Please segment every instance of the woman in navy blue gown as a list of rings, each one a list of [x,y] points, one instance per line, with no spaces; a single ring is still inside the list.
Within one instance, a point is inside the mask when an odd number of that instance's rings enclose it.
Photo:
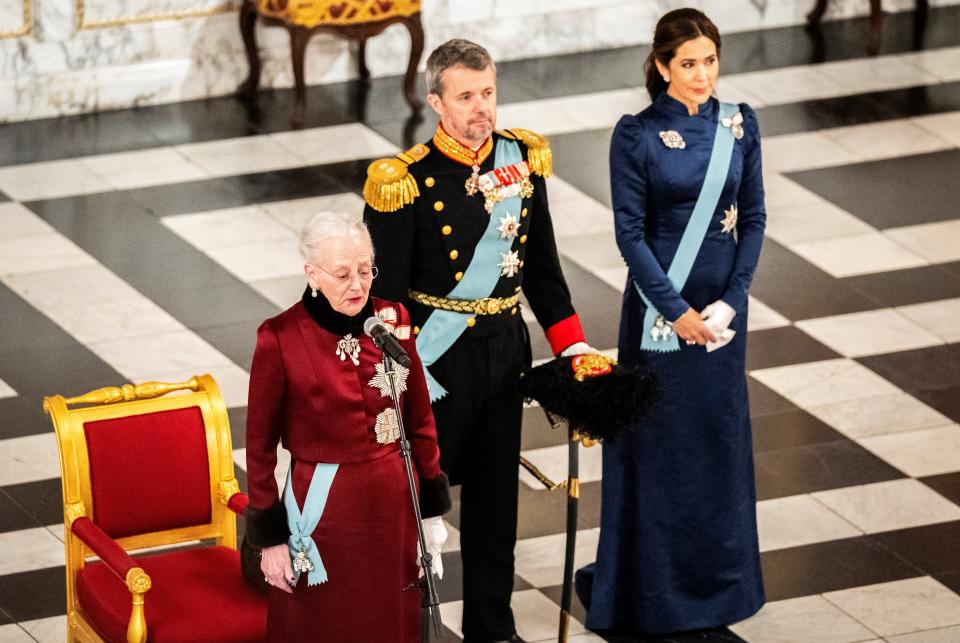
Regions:
[[[761,249],[765,219],[758,123],[750,106],[720,104],[713,94],[719,68],[720,36],[714,24],[698,10],[682,9],[668,13],[659,21],[647,70],[647,88],[654,103],[638,114],[621,118],[611,141],[610,166],[617,243],[630,269],[620,321],[619,358],[622,364],[644,363],[658,375],[664,395],[656,410],[629,435],[603,446],[602,515],[597,561],[578,573],[578,591],[588,608],[587,626],[593,630],[641,633],[661,633],[722,627],[753,615],[764,603],[756,524],[754,476],[745,369],[748,291]]]

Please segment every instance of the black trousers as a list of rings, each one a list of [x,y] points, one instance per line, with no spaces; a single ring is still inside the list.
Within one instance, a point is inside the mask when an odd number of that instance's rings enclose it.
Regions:
[[[461,519],[460,524],[461,553],[463,564],[463,631],[465,642],[507,639],[516,631],[510,604],[514,573],[514,551],[517,523],[518,475],[522,413],[522,397],[519,391],[519,376],[529,366],[530,352],[526,326],[518,315],[493,332],[479,337],[466,332],[445,355],[430,368],[431,374],[449,391],[447,395],[434,403],[433,409],[437,426],[441,468],[447,473],[452,484],[460,484]]]

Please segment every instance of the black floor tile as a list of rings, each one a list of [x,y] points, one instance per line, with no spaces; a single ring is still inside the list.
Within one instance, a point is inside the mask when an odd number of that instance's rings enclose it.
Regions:
[[[12,574],[0,575],[0,611],[4,612],[15,621],[19,622],[62,615],[66,610],[66,584],[64,566]]]
[[[954,472],[943,474],[919,478],[920,481],[956,504],[960,505],[960,472]]]
[[[230,425],[232,449],[236,449],[245,448],[247,411],[247,407],[240,407],[228,408],[228,417]]]
[[[0,202],[6,202],[11,200],[11,198],[7,195],[1,191],[0,192]]]
[[[900,306],[952,298],[960,296],[960,262],[952,262],[948,264],[942,264],[849,277],[842,280],[843,283],[870,298],[878,300],[885,307]]]
[[[243,369],[249,372],[256,343],[256,332],[263,319],[254,319],[226,324],[192,329],[199,335]]]
[[[10,499],[30,515],[33,520],[43,526],[54,525],[63,522],[62,484],[60,478],[55,478],[31,482],[5,486],[1,489]]]
[[[956,556],[960,548],[960,521],[955,521],[875,534],[869,538],[928,574],[960,572],[960,556]]]
[[[748,393],[751,418],[755,419],[762,416],[780,414],[798,411],[798,407],[788,400],[752,377],[748,377]]]
[[[868,537],[859,537],[761,553],[761,557],[766,598],[770,602],[873,584],[906,579],[925,575],[922,571]]]
[[[878,301],[861,293],[806,261],[771,239],[766,238],[758,267],[750,290],[752,295],[793,321],[877,309]]]
[[[935,579],[956,593],[960,594],[960,572],[953,572],[952,573],[938,574],[934,575]]]
[[[0,399],[0,440],[10,438],[41,434],[52,430],[50,418],[43,414],[41,397],[34,397],[26,398],[19,395],[12,397]]]
[[[563,488],[553,491],[531,489],[521,482],[519,488],[519,513],[518,538],[529,538],[566,532],[566,492]],[[578,529],[591,529],[599,526],[601,482],[587,482],[580,485],[580,500],[578,504]]]
[[[755,457],[758,501],[830,489],[904,478],[904,474],[852,441],[844,439],[832,442],[813,444],[759,453]]]
[[[338,183],[332,178],[344,164],[299,167],[290,169],[228,177],[223,179],[223,183],[235,194],[236,205],[250,205],[282,200],[329,195],[353,190],[358,192],[362,190],[370,160],[357,162],[362,166],[362,173],[352,174],[350,182]],[[179,213],[196,211],[198,208],[182,209]]]
[[[78,343],[45,315],[32,306],[4,284],[0,282],[0,308],[3,312],[3,330],[0,334],[0,356],[13,352],[20,352],[29,346],[44,347],[51,352],[60,347],[74,346]],[[15,383],[7,381],[17,391]]]
[[[960,344],[955,343],[901,352],[858,358],[859,362],[907,392],[913,393],[958,387],[960,381]]]
[[[609,128],[552,135],[550,139],[554,160],[554,169],[557,175],[584,193],[609,207],[612,205],[610,188],[609,167],[608,163],[610,142],[616,122],[612,122]]]
[[[618,342],[622,294],[608,284],[573,262],[561,257],[561,266],[568,285],[573,294],[573,303],[583,327],[587,342],[598,349],[615,348]],[[542,338],[543,332],[538,333]],[[538,357],[536,351],[534,357]]]
[[[521,449],[525,450],[562,445],[567,443],[567,431],[562,427],[554,429],[540,406],[524,408],[523,413],[521,444]]]
[[[44,526],[28,512],[5,493],[5,490],[0,489],[0,532],[7,532],[40,527]]]
[[[438,581],[437,586],[437,591],[439,599],[441,603],[459,601],[463,599],[462,581],[463,577],[463,572],[462,559],[459,551],[442,552],[443,570],[443,578]]]
[[[570,612],[571,616],[582,624],[586,619],[586,611],[576,594],[571,587],[571,597]],[[562,593],[563,589],[562,584],[550,587],[538,588],[540,592],[544,594],[559,607],[562,605]],[[559,618],[559,608],[558,610],[558,620]]]
[[[914,394],[921,400],[931,406],[956,422],[960,422],[960,385],[933,390],[919,391]]]
[[[817,444],[832,442],[843,439],[844,436],[804,410],[796,410],[778,414],[754,416],[751,418],[754,453],[761,453]]]
[[[0,609],[0,625],[5,625],[9,624],[14,623],[14,619],[1,608]]]
[[[281,309],[239,279],[227,280],[225,275],[222,283],[197,287],[185,283],[174,289],[165,290],[151,296],[156,303],[175,316],[190,329],[215,327],[235,329],[239,341],[249,345],[251,352],[255,342],[256,330],[260,323],[280,313]],[[206,270],[225,270],[200,252],[196,263],[203,264],[195,267]],[[187,247],[182,247],[183,254],[192,254]]]
[[[746,355],[747,371],[836,358],[841,356],[795,326],[783,327],[750,332],[748,338]]]
[[[880,229],[948,220],[954,218],[956,203],[960,202],[960,182],[956,181],[956,169],[960,164],[960,150],[954,150],[791,173],[788,177],[864,221]]]

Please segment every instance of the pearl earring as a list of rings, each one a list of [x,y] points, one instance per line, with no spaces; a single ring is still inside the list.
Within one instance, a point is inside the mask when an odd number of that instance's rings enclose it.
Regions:
[[[311,287],[311,295],[314,299],[315,298],[319,295],[318,294],[317,288],[313,287],[312,289]]]
[[[670,82],[670,78],[667,76],[663,76],[663,78],[664,82],[668,83]]]

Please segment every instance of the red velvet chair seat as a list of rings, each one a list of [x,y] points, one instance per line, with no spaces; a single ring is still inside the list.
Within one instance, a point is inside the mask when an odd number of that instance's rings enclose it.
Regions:
[[[230,548],[217,546],[144,556],[135,558],[152,580],[152,588],[143,596],[149,643],[193,643],[213,640],[234,643],[264,641],[266,636],[266,601],[245,582],[241,574],[239,552]],[[130,593],[124,582],[99,561],[85,565],[77,579],[77,593],[79,602],[89,620],[108,642],[126,642],[126,631],[130,615]]]

